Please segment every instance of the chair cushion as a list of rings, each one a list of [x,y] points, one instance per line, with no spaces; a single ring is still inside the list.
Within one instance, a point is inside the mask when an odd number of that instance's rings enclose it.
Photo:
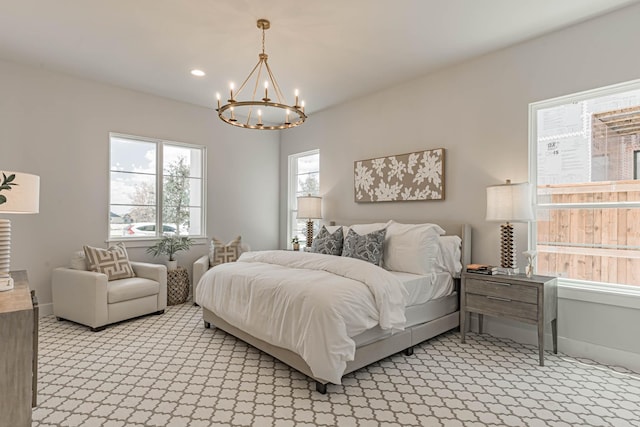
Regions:
[[[135,277],[134,272],[130,264],[126,248],[122,242],[117,244],[106,249],[90,247],[85,245],[83,248],[86,256],[86,260],[90,270],[96,272],[106,274],[109,281],[119,279]]]
[[[107,300],[109,304],[155,295],[159,294],[159,283],[152,280],[138,277],[110,281],[107,286]]]

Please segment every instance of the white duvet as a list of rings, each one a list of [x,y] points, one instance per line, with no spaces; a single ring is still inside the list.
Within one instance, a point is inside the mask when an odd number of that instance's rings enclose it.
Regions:
[[[405,323],[405,305],[407,291],[398,279],[385,270],[366,262],[346,257],[287,251],[244,252],[238,262],[219,265],[205,273],[198,285],[195,297],[196,302],[234,326],[260,339],[299,354],[309,366],[315,378],[339,384],[347,362],[354,359],[355,343],[351,338],[377,325],[386,330],[403,330]]]

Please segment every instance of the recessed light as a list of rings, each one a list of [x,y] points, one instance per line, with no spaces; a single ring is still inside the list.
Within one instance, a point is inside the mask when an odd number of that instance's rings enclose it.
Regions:
[[[195,76],[200,77],[204,76],[207,74],[203,71],[198,69],[193,69],[192,71],[191,69],[191,74]]]

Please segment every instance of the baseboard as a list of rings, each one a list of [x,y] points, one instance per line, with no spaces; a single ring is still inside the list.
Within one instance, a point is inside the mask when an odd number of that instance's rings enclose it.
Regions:
[[[45,316],[52,315],[53,313],[53,303],[47,303],[43,304],[39,304],[38,306],[39,312],[39,317],[43,317]]]
[[[607,365],[623,367],[640,374],[640,354],[567,338],[558,335],[558,351],[570,357],[585,358]],[[537,331],[535,327],[518,322],[513,322],[503,319],[496,319],[485,315],[484,320],[484,332],[497,337],[507,338],[522,344],[529,344],[537,346]],[[552,351],[552,336],[550,332],[545,334],[545,350]],[[474,313],[471,317],[471,327],[473,331],[478,331],[478,318]]]
[[[563,353],[573,357],[578,357],[590,359],[597,362],[612,366],[618,366],[623,367],[640,374],[640,354],[598,345],[581,341],[573,340],[568,338],[558,337],[558,345]]]

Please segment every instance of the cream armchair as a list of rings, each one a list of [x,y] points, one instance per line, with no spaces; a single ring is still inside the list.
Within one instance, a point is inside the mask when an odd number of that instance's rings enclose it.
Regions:
[[[68,320],[88,326],[95,332],[103,329],[110,324],[148,314],[163,314],[167,304],[167,273],[164,265],[135,262],[130,262],[136,277],[109,281],[105,274],[68,268],[57,268],[53,270],[52,279],[53,313],[60,320]]]

